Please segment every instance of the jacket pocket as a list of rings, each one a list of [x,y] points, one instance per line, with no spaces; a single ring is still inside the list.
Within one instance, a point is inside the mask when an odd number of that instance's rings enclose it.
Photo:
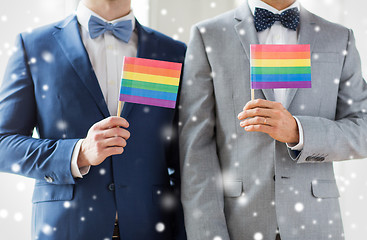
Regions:
[[[72,200],[73,198],[74,185],[70,184],[64,184],[60,185],[52,184],[44,184],[40,185],[36,184],[34,190],[32,200],[33,203],[45,202],[50,201],[65,201]]]
[[[337,185],[335,180],[318,180],[312,182],[311,187],[312,195],[317,198],[339,198],[340,196]]]
[[[242,185],[242,181],[224,181],[223,185],[224,189],[224,196],[227,197],[240,197],[242,193],[243,190]]]

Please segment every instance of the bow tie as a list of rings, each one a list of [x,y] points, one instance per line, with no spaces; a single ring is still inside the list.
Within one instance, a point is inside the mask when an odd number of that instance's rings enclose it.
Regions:
[[[88,21],[89,32],[92,39],[93,39],[99,36],[107,31],[111,31],[114,36],[123,41],[127,43],[130,39],[132,34],[133,29],[132,28],[132,20],[122,21],[113,24],[109,23],[107,23],[97,17],[93,16],[91,16],[89,22]]]
[[[257,32],[259,32],[271,27],[276,21],[280,21],[283,26],[292,30],[296,31],[298,25],[300,21],[299,12],[297,8],[292,8],[285,11],[280,14],[275,14],[265,9],[260,8],[256,8],[255,11],[255,27]]]

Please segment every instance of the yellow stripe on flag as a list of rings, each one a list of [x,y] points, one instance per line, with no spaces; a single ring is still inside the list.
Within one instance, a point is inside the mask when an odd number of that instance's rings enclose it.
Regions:
[[[130,72],[126,72],[125,70],[122,77],[125,79],[137,81],[147,82],[154,83],[170,85],[177,86],[179,85],[179,80],[181,79],[177,78],[167,77],[154,75],[138,73]]]
[[[251,62],[251,66],[254,67],[306,67],[311,66],[311,62],[310,59],[265,59],[252,59]]]

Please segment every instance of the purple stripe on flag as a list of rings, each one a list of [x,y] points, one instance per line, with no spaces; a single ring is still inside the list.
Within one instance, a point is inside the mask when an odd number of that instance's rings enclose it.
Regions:
[[[311,88],[311,81],[295,81],[291,82],[251,82],[251,88],[254,89],[266,89],[285,88]]]
[[[176,105],[176,101],[165,100],[152,98],[143,97],[121,94],[119,100],[122,101],[133,103],[148,105],[156,106],[161,107],[172,108],[174,109]]]

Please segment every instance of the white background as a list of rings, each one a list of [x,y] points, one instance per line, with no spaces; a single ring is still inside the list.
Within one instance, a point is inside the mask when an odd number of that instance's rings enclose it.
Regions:
[[[159,30],[168,35],[188,43],[191,25],[201,20],[214,16],[231,9],[244,1],[242,0],[132,0],[134,11],[139,21],[143,24]],[[36,27],[59,20],[72,13],[77,5],[78,0],[18,0],[3,2],[0,11],[0,83],[2,79],[6,64],[13,49],[12,45],[17,33],[24,31],[30,31]],[[346,240],[362,240],[367,239],[367,183],[367,160],[357,160],[335,164],[336,174],[341,195],[340,199],[346,236]],[[9,174],[0,173],[0,240],[19,240],[30,239],[31,201],[34,180]],[[301,0],[302,4],[311,11],[327,19],[344,25],[354,30],[358,48],[362,59],[363,69],[366,79],[367,67],[367,21],[367,14],[365,10],[367,6],[366,0]]]

